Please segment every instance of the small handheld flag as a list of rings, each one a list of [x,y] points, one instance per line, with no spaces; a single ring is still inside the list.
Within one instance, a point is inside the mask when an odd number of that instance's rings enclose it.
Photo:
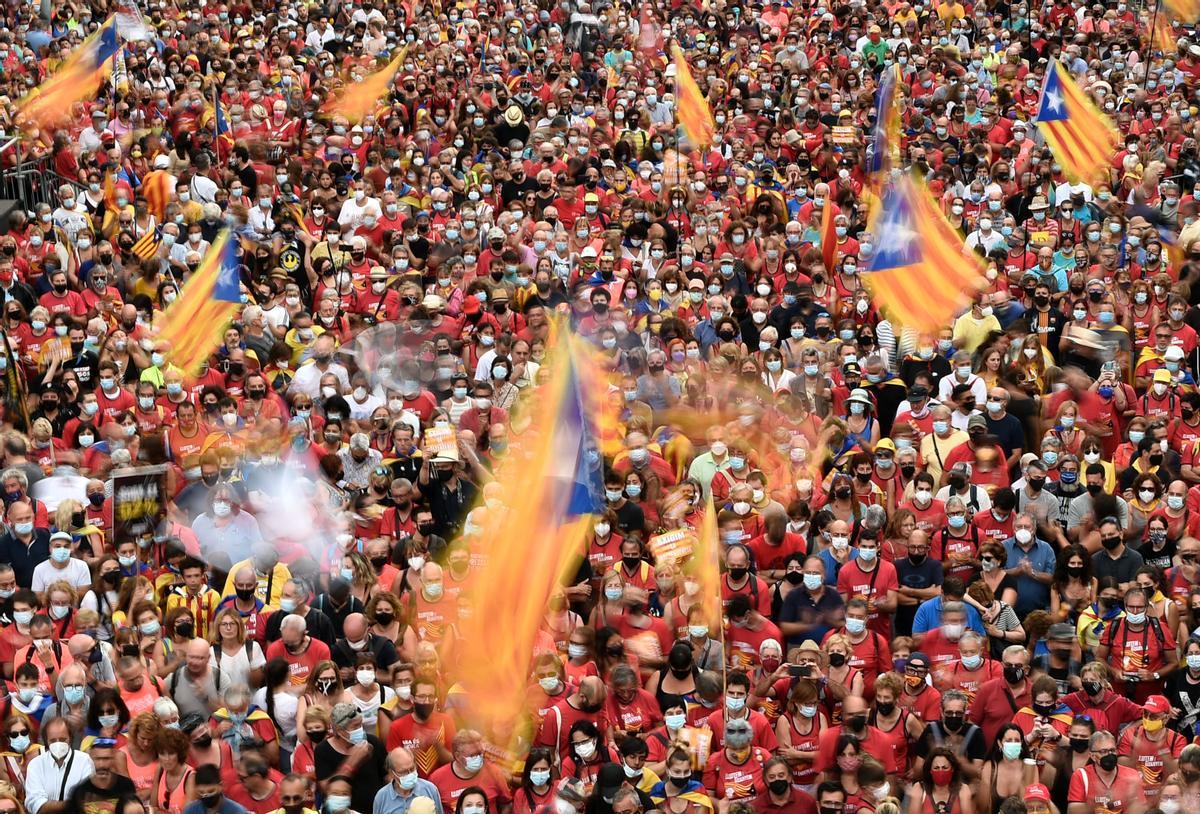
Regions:
[[[878,307],[903,326],[921,332],[936,332],[968,305],[977,290],[985,284],[984,268],[978,257],[966,250],[958,235],[933,200],[922,182],[904,175],[886,191],[871,230],[879,247],[871,259],[863,280]]]
[[[1118,133],[1111,120],[1094,106],[1059,61],[1052,61],[1047,72],[1035,121],[1067,176],[1073,180],[1088,183],[1100,181],[1108,171],[1110,161],[1119,141]]]

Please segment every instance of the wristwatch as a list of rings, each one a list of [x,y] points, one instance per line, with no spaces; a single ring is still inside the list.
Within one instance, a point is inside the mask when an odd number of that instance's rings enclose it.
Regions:
[[[1160,673],[1156,671],[1156,672],[1153,673],[1153,679],[1156,681],[1161,680],[1161,678]]]

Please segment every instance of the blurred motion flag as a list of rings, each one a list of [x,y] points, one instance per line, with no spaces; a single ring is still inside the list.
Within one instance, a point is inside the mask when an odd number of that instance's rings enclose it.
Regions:
[[[603,505],[602,460],[596,447],[592,394],[584,391],[591,380],[582,346],[563,331],[545,361],[554,375],[524,402],[534,428],[554,428],[523,433],[513,439],[496,475],[499,494],[489,496],[488,505],[477,507],[473,513],[486,512],[486,533],[471,545],[483,566],[468,595],[473,611],[457,625],[465,646],[455,649],[460,673],[454,677],[467,689],[468,720],[494,732],[510,728],[522,717],[532,658],[539,652],[547,652],[542,624],[550,599],[572,580],[586,551],[586,537]]]
[[[1165,6],[1170,10],[1171,14],[1185,24],[1190,24],[1200,20],[1200,0],[1165,0]]]
[[[158,339],[171,344],[170,362],[190,374],[196,373],[202,361],[207,358],[219,344],[229,321],[240,305],[240,290],[235,245],[227,231],[223,231],[214,241],[200,266],[184,285],[181,294],[166,312]]]
[[[111,16],[98,30],[91,35],[72,53],[58,70],[22,99],[19,105],[20,114],[45,129],[52,129],[70,119],[72,106],[79,101],[92,99],[111,73],[116,56],[121,48],[121,40],[114,20]]]
[[[872,149],[868,169],[871,175],[876,176],[887,171],[898,154],[900,146],[901,97],[899,91],[899,64],[893,64],[883,72],[880,85],[876,95],[874,131],[872,137]]]
[[[701,92],[692,75],[681,50],[677,44],[672,48],[676,87],[675,101],[678,121],[683,130],[688,142],[693,149],[706,148],[712,143],[715,127],[714,120],[707,101]]]
[[[219,94],[215,100],[215,127],[218,137],[230,132],[230,125],[219,97]]]
[[[833,272],[837,257],[837,238],[833,212],[833,203],[831,199],[827,199],[822,207],[820,233],[820,246],[822,258],[827,272]]]
[[[1167,19],[1166,15],[1162,15],[1156,20],[1151,38],[1151,46],[1165,55],[1170,55],[1175,53],[1177,49],[1177,40],[1172,28],[1171,22]]]
[[[923,182],[905,174],[886,190],[871,231],[878,247],[862,280],[872,294],[875,304],[903,327],[935,334],[972,300],[976,292],[986,281],[983,264],[975,254],[966,250],[962,241],[929,194]]]
[[[699,529],[691,560],[685,568],[685,582],[689,578],[697,583],[701,605],[705,613],[705,620],[711,630],[723,631],[722,619],[723,615],[719,565],[717,513],[711,495],[709,495]]]
[[[340,94],[335,94],[328,99],[322,109],[326,113],[345,116],[351,124],[356,124],[373,112],[388,93],[394,78],[405,57],[407,50],[407,45],[382,69],[366,77],[362,81],[345,86]]]
[[[1094,183],[1106,173],[1119,138],[1113,123],[1088,99],[1058,60],[1053,60],[1048,69],[1036,118],[1040,130],[1068,177],[1075,181]]]

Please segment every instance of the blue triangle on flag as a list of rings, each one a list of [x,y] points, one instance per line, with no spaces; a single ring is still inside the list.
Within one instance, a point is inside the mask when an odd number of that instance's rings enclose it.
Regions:
[[[1064,121],[1070,118],[1067,108],[1057,61],[1053,62],[1047,75],[1042,94],[1036,119],[1037,122],[1047,122]]]
[[[912,202],[907,192],[909,185],[902,181],[885,192],[881,206],[882,216],[876,229],[876,251],[870,261],[869,271],[883,271],[895,268],[910,266],[921,262],[920,236],[914,226],[914,214]]]

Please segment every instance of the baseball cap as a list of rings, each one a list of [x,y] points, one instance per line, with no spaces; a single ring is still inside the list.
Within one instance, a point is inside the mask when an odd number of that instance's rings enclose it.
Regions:
[[[1153,714],[1165,714],[1170,712],[1170,703],[1163,695],[1150,695],[1147,699],[1144,705],[1144,711]]]
[[[1048,788],[1044,784],[1038,783],[1026,787],[1023,794],[1024,800],[1037,800],[1047,802],[1051,800]]]

